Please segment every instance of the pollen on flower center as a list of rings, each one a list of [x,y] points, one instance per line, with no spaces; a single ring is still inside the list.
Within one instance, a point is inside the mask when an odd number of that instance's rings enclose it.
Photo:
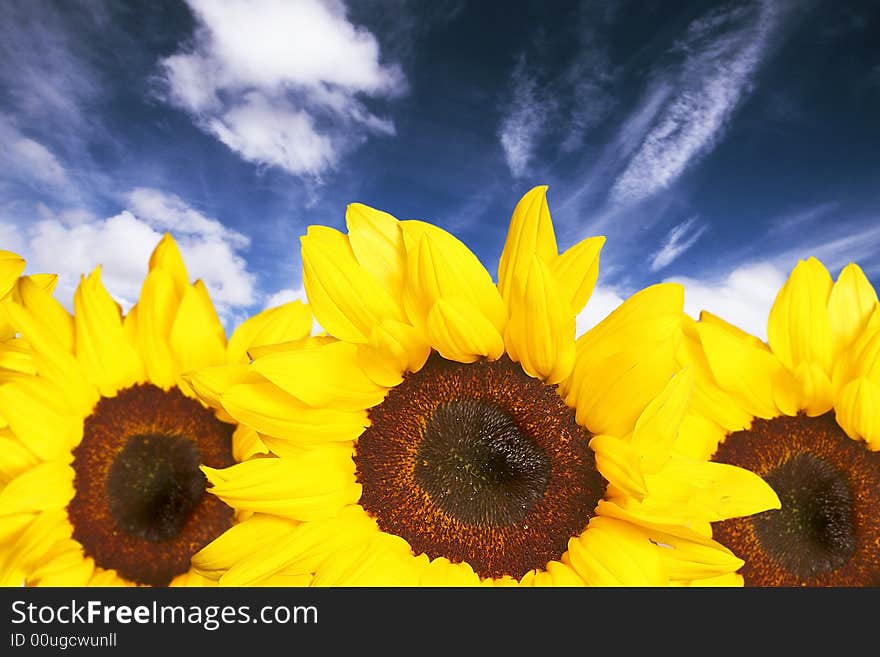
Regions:
[[[588,445],[591,434],[576,423],[574,411],[565,405],[555,388],[525,374],[520,366],[505,356],[496,361],[464,364],[444,359],[435,353],[420,371],[410,374],[370,412],[370,425],[358,439],[355,458],[358,481],[364,486],[360,503],[374,517],[382,530],[406,538],[415,553],[467,563],[482,577],[521,576],[532,569],[543,569],[549,561],[561,558],[569,539],[583,531],[607,484],[596,469],[593,454]]]
[[[876,550],[880,536],[880,453],[872,452],[863,444],[849,438],[836,423],[833,412],[819,417],[783,416],[768,420],[756,419],[750,429],[731,434],[719,447],[713,459],[752,470],[770,484],[780,499],[781,508],[763,512],[750,517],[730,519],[716,524],[714,535],[747,562],[741,571],[747,586],[856,586],[880,584],[880,553]]]
[[[233,426],[217,420],[211,412],[176,389],[165,391],[153,385],[137,385],[120,391],[115,397],[101,399],[85,422],[82,441],[73,452],[74,484],[75,494],[67,508],[74,536],[99,567],[116,570],[120,576],[139,584],[163,586],[177,575],[189,571],[191,556],[232,525],[233,510],[215,496],[206,494],[206,480],[198,465],[220,468],[232,466],[231,441]]]
[[[512,416],[494,403],[475,399],[457,399],[437,407],[426,423],[424,434],[416,456],[415,480],[443,510],[465,522],[473,524],[506,525],[521,520],[545,492],[550,473],[550,459],[533,439],[520,433]]]
[[[135,536],[154,542],[174,539],[205,492],[206,480],[199,468],[200,453],[193,443],[185,437],[160,434],[143,434],[131,436],[110,466],[107,482],[107,496],[112,516],[123,530]]]

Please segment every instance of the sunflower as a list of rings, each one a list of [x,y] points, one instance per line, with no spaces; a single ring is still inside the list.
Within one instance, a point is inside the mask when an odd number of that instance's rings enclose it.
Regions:
[[[153,251],[138,303],[124,316],[101,282],[101,267],[81,279],[75,294],[73,316],[53,297],[46,278],[22,277],[6,283],[20,273],[24,263],[3,259],[4,316],[18,336],[6,335],[9,340],[26,341],[30,355],[24,366],[10,368],[4,359],[0,375],[0,585],[84,586],[89,585],[196,585],[210,582],[191,571],[190,556],[234,524],[236,510],[205,491],[207,483],[198,466],[224,467],[267,450],[254,432],[199,402],[181,375],[189,370],[211,365],[247,362],[246,350],[255,345],[305,337],[312,327],[311,315],[304,303],[294,302],[262,312],[241,324],[228,342],[203,282],[190,283],[181,255],[172,237],[166,233]]]
[[[692,376],[677,366],[675,354],[681,335],[683,289],[664,283],[637,292],[599,324],[575,341],[575,319],[595,287],[603,237],[589,237],[559,254],[543,185],[526,193],[515,208],[499,264],[497,283],[463,242],[435,225],[417,220],[400,221],[384,212],[354,203],[346,209],[347,234],[328,227],[311,225],[302,239],[303,283],[314,315],[328,335],[251,349],[247,366],[205,368],[186,378],[206,401],[257,432],[272,454],[225,468],[203,467],[216,497],[253,514],[194,555],[193,568],[223,585],[300,584],[317,586],[502,585],[645,585],[733,583],[742,561],[709,537],[711,521],[778,507],[778,499],[760,478],[740,468],[679,457],[671,449],[689,404]]]
[[[768,317],[766,343],[705,311],[698,322],[685,322],[686,347],[682,361],[699,373],[692,414],[682,449],[754,471],[771,485],[782,502],[782,508],[714,524],[714,537],[746,561],[741,571],[746,586],[873,586],[880,585],[880,355],[880,315],[875,291],[857,264],[846,265],[835,282],[819,259],[800,260],[777,295]]]

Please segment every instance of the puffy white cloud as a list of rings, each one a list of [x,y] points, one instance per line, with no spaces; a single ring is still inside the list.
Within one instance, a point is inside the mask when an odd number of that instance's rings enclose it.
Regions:
[[[187,0],[198,24],[191,44],[161,61],[161,68],[168,87],[168,100],[189,112],[199,127],[217,138],[245,159],[263,165],[275,166],[294,174],[314,177],[335,166],[342,154],[359,144],[370,134],[393,134],[393,123],[370,112],[360,97],[391,98],[405,90],[405,78],[398,66],[382,64],[378,40],[371,32],[348,21],[345,4],[337,0],[226,0]]]
[[[24,248],[24,238],[18,226],[13,223],[9,223],[0,221],[0,250],[12,251],[19,254],[23,252]]]
[[[137,300],[143,280],[147,272],[150,255],[165,231],[170,231],[179,246],[191,279],[203,279],[220,316],[228,320],[235,316],[235,310],[251,306],[256,301],[255,276],[239,252],[250,243],[246,237],[225,227],[221,223],[198,212],[178,197],[147,188],[138,188],[127,194],[128,209],[108,218],[91,219],[75,214],[72,222],[67,215],[52,215],[44,208],[42,219],[27,227],[22,238],[22,255],[28,260],[27,271],[57,273],[59,277],[56,295],[69,309],[81,275],[89,273],[98,265],[102,265],[102,277],[110,293],[127,309]]]
[[[779,266],[766,262],[744,264],[738,267],[722,278],[708,281],[685,277],[674,277],[666,280],[683,284],[685,289],[685,312],[697,319],[701,310],[707,310],[727,321],[762,339],[766,339],[766,328],[769,312],[779,290],[788,275]]]

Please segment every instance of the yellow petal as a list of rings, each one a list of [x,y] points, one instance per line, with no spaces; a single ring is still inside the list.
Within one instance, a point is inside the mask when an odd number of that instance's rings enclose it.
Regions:
[[[668,383],[675,369],[674,358],[674,346],[671,340],[668,344],[656,344],[654,349],[646,353],[636,349],[620,352],[593,363],[587,371],[581,371],[587,382],[579,386],[581,395],[571,405],[575,406],[577,422],[594,433],[604,433],[620,436],[631,432],[639,416],[647,405]]]
[[[647,487],[642,473],[641,456],[627,441],[613,436],[603,435],[597,435],[591,439],[589,445],[595,453],[596,467],[606,480],[628,495],[640,499],[647,493]]]
[[[504,247],[499,261],[498,272],[498,288],[506,299],[515,276],[524,274],[530,267],[532,258],[536,256],[549,265],[557,258],[557,244],[546,198],[547,185],[535,186],[523,196],[517,204],[512,215]]]
[[[683,319],[683,339],[677,354],[678,361],[682,367],[688,368],[694,374],[694,386],[692,390],[691,405],[692,410],[729,431],[741,430],[749,426],[752,416],[730,395],[720,388],[714,377],[700,340],[697,324],[693,319],[685,315]],[[770,349],[765,345],[764,350]],[[796,407],[792,412],[796,412]]]
[[[265,382],[264,378],[247,365],[243,364],[236,365],[207,367],[186,374],[183,378],[201,400],[215,409],[222,408],[221,395],[234,386],[240,384]]]
[[[718,316],[706,310],[701,310],[699,317],[700,323],[711,324],[723,329],[729,333],[734,337],[747,342],[753,346],[769,352],[770,346],[755,336],[730,323]]]
[[[346,207],[346,222],[351,248],[359,264],[380,283],[395,301],[401,304],[406,262],[406,257],[402,233],[397,219],[385,212],[357,203],[352,203]]]
[[[10,293],[17,279],[21,274],[25,267],[25,260],[18,255],[9,251],[0,250],[0,299]]]
[[[551,270],[555,278],[559,283],[563,294],[569,301],[573,315],[579,314],[588,301],[594,289],[599,273],[600,252],[606,240],[604,236],[585,238],[571,247],[554,259],[551,264]]]
[[[649,402],[661,391],[677,368],[675,355],[681,336],[682,324],[683,288],[676,284],[658,284],[644,289],[631,296],[600,323],[579,337],[576,343],[576,355],[571,377],[560,384],[560,391],[569,405],[577,409],[579,420],[593,432],[624,435],[631,431],[638,416]]]
[[[727,464],[721,463],[674,459],[669,461],[661,472],[656,475],[646,475],[651,502],[660,506],[679,507],[685,517],[713,522],[730,518],[750,515],[781,506],[778,496],[763,479],[751,471]]]
[[[754,416],[769,419],[779,414],[779,410],[775,402],[773,385],[781,366],[774,355],[764,350],[757,348],[715,325],[700,323],[697,328],[706,356],[715,379],[723,389],[737,398],[744,409]]]
[[[149,262],[149,271],[160,269],[167,273],[175,288],[177,296],[182,296],[184,289],[189,284],[189,277],[178,247],[171,234],[166,232],[152,252]]]
[[[698,414],[688,413],[682,420],[674,446],[674,455],[697,460],[709,460],[717,449],[718,445],[728,433],[725,429],[706,417]]]
[[[841,390],[835,402],[836,420],[841,427],[851,438],[865,440],[873,451],[880,450],[880,385],[865,377],[858,377],[845,385]]]
[[[38,512],[53,509],[64,509],[74,496],[73,480],[74,476],[73,469],[63,461],[53,461],[39,464],[15,478],[0,491],[0,515],[25,512]]]
[[[674,534],[648,529],[643,530],[657,546],[665,570],[671,579],[682,581],[688,581],[727,575],[736,572],[745,562],[727,548],[714,540],[696,535],[692,535],[685,538]]]
[[[742,588],[744,585],[744,579],[742,575],[738,573],[730,573],[726,574],[707,578],[692,580],[688,586],[697,587],[735,587]]]
[[[33,360],[31,350],[26,341],[22,339],[10,339],[5,341],[0,340],[0,369],[3,369],[28,374],[37,374],[36,365]]]
[[[17,439],[9,428],[0,429],[0,467],[0,489],[11,480],[39,463],[39,459]]]
[[[588,528],[578,537],[570,539],[568,546],[569,559],[573,568],[590,586],[666,586],[668,579],[663,569],[657,549],[642,532],[629,523],[609,517],[594,516],[590,521]]]
[[[358,345],[357,356],[357,363],[361,370],[377,385],[390,388],[402,383],[404,373],[419,371],[430,354],[431,348],[418,332],[411,326],[394,320],[384,320],[382,324],[373,327],[369,341],[365,344]]]
[[[282,352],[307,348],[312,348],[328,344],[339,342],[335,337],[324,335],[317,335],[295,340],[291,340],[283,342],[251,347],[248,351],[251,361],[252,361],[267,355]]]
[[[192,556],[192,565],[196,572],[209,579],[218,579],[238,562],[264,546],[273,545],[291,534],[298,525],[297,521],[268,515],[256,514],[246,520],[233,526]]]
[[[149,272],[143,284],[136,314],[136,342],[150,382],[166,390],[175,385],[177,372],[169,343],[169,338],[185,288],[165,268],[156,268]]]
[[[3,541],[4,548],[0,553],[0,586],[20,586],[23,581],[44,562],[45,556],[53,551],[57,542],[70,538],[71,529],[65,510],[53,510],[37,514],[35,517],[29,514],[18,514],[8,517],[19,524],[19,530],[13,535]],[[21,525],[19,518],[33,519]],[[5,533],[0,528],[0,534]]]
[[[417,585],[428,562],[427,556],[414,557],[406,541],[398,536],[378,532],[373,534],[369,541],[355,549],[341,551],[331,559],[326,560],[316,571],[313,586],[387,586],[396,587]]]
[[[502,335],[507,314],[505,305],[489,274],[473,253],[460,241],[452,235],[435,226],[420,221],[408,220],[401,222],[407,251],[407,273],[404,289],[404,306],[410,322],[419,330],[425,332],[429,314],[438,299],[464,298]]]
[[[74,327],[73,318],[50,294],[35,283],[25,278],[20,280],[21,303],[7,304],[6,311],[11,322],[28,342],[32,350],[39,375],[57,384],[71,407],[84,414],[88,414],[98,397],[98,391],[87,381],[83,370],[73,353],[74,343]]]
[[[828,301],[828,310],[833,342],[833,350],[835,355],[851,343],[866,326],[877,305],[878,299],[876,292],[858,265],[850,262],[841,272],[830,293]]]
[[[170,329],[169,342],[175,366],[175,373],[183,373],[214,365],[220,365],[226,363],[226,343],[224,330],[202,281],[198,280],[195,284],[186,286]]]
[[[656,472],[668,461],[677,438],[679,429],[688,409],[693,382],[693,376],[689,370],[683,370],[675,375],[656,399],[652,400],[637,420],[630,443],[633,449],[641,455],[641,467],[646,472]]]
[[[300,301],[293,301],[263,311],[241,323],[235,330],[229,340],[227,351],[228,362],[232,364],[247,363],[250,359],[247,352],[254,347],[297,340],[308,337],[312,327],[312,314],[308,306]]]
[[[82,438],[82,416],[72,413],[59,404],[57,388],[50,383],[35,377],[23,377],[0,385],[0,416],[6,419],[11,430],[25,446],[42,460],[62,459]]]
[[[804,409],[807,415],[813,417],[823,414],[831,409],[833,405],[833,391],[831,381],[827,373],[817,362],[802,362],[797,366],[792,374],[796,385],[796,389],[799,394],[798,409]]]
[[[332,408],[312,408],[268,382],[254,384],[239,384],[221,394],[221,402],[228,413],[238,421],[251,426],[260,433],[288,440],[300,446],[309,446],[326,442],[350,441],[356,439],[369,423],[365,411],[345,411]]]
[[[330,408],[352,411],[362,410],[376,405],[384,399],[387,389],[374,383],[358,366],[357,345],[341,341],[323,345],[270,354],[256,359],[251,367],[286,392],[307,404],[319,408]]]
[[[27,582],[26,586],[57,587],[81,587],[86,586],[93,575],[95,566],[93,560],[84,556],[82,546],[76,541],[70,539],[57,542],[45,556],[43,562],[30,573]]]
[[[239,425],[235,430],[232,437],[232,450],[234,459],[239,462],[244,461],[258,454],[268,454],[269,450],[262,440],[258,432],[251,427],[243,425]]]
[[[95,384],[103,396],[113,396],[119,390],[142,381],[145,375],[143,366],[133,345],[127,340],[123,330],[120,306],[110,297],[101,280],[101,269],[99,265],[88,277],[82,277],[74,296],[76,339],[76,355],[90,381]]]
[[[354,474],[355,468],[349,445],[318,447],[303,453],[300,458],[256,458],[221,470],[200,466],[212,485],[208,490],[231,506],[260,513],[270,513],[299,520],[312,520],[331,517],[347,504],[354,504],[360,497],[361,485],[356,482]]]
[[[366,544],[378,531],[374,523],[359,507],[352,506],[342,509],[336,517],[300,524],[270,541],[261,540],[252,544],[248,553],[243,554],[220,580],[222,586],[242,586],[253,585],[283,571],[289,576],[296,574],[310,574],[317,570],[324,561],[341,551],[350,549],[354,546]]]
[[[444,358],[465,363],[473,362],[484,356],[491,360],[497,360],[504,352],[504,341],[497,329],[468,299],[462,298],[448,297],[438,299],[427,316],[426,335],[430,343]]]
[[[309,226],[306,236],[301,237],[303,266],[303,283],[312,311],[320,325],[330,334],[342,340],[359,343],[367,342],[371,327],[385,319],[405,320],[401,307],[371,274],[361,266],[356,259],[347,237],[338,231],[324,226]]]
[[[833,284],[830,275],[821,262],[812,257],[805,261],[799,261],[778,294],[771,309],[768,321],[768,341],[775,354],[786,367],[793,370],[802,363],[817,363],[830,377],[832,361],[832,335],[828,309],[829,298]]]
[[[512,359],[519,362],[526,373],[533,377],[542,379],[549,385],[556,384],[568,377],[574,364],[575,350],[575,316],[571,309],[571,303],[561,294],[561,286],[540,258],[535,255],[529,260],[522,259],[519,264],[521,274],[513,277],[509,285],[508,301],[509,317],[504,337],[507,350]]]
[[[549,561],[545,570],[535,573],[531,580],[527,585],[538,587],[582,587],[586,585],[583,579],[568,565],[558,561]]]
[[[217,582],[210,579],[206,578],[194,571],[190,570],[172,579],[168,586],[171,587],[197,588],[213,586],[217,586]]]
[[[471,587],[480,585],[480,578],[468,563],[452,563],[447,557],[437,557],[428,564],[421,573],[420,586],[437,587]]]

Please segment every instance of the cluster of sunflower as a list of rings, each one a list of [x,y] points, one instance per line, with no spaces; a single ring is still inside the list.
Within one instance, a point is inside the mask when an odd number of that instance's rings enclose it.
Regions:
[[[694,320],[683,311],[684,289],[678,284],[656,284],[633,294],[596,326],[577,337],[575,318],[589,300],[597,279],[604,237],[590,237],[559,253],[543,186],[530,190],[515,206],[495,279],[459,239],[436,226],[352,203],[345,213],[347,232],[312,225],[301,239],[305,304],[296,301],[268,309],[241,323],[228,339],[202,281],[192,282],[170,234],[155,247],[137,304],[124,313],[102,284],[100,267],[81,277],[70,314],[53,295],[54,275],[22,275],[26,263],[14,253],[0,251],[0,585],[303,586],[517,585],[530,586],[852,586],[880,584],[880,314],[876,292],[854,263],[835,280],[815,258],[798,262],[770,310],[766,343],[707,312]]]

